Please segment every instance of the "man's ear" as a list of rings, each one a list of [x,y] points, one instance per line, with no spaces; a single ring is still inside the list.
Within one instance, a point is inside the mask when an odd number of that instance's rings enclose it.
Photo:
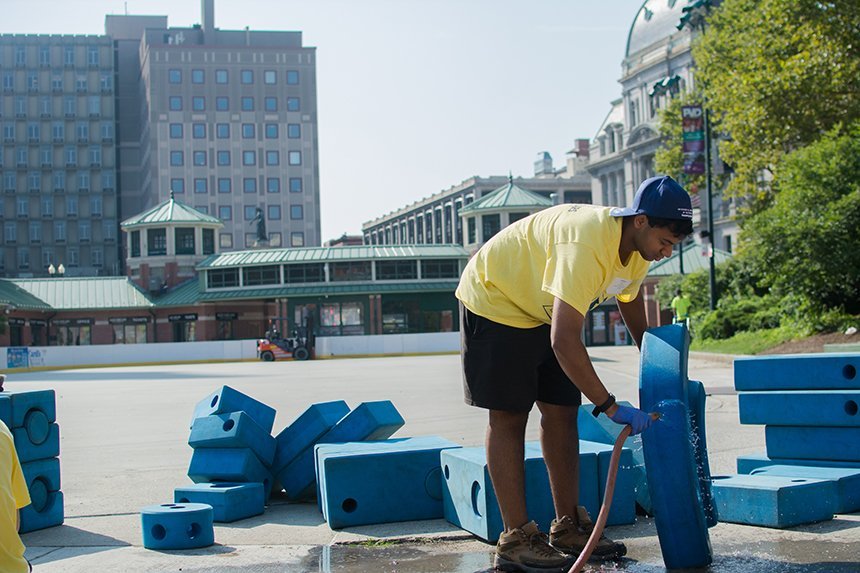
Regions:
[[[637,229],[642,229],[648,225],[648,220],[647,215],[643,214],[639,214],[634,217],[634,227]]]

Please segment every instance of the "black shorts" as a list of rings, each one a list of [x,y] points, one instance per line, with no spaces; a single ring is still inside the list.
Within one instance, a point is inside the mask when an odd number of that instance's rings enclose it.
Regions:
[[[530,411],[536,401],[552,404],[578,407],[582,401],[582,394],[561,369],[550,343],[550,325],[543,325],[533,328],[516,328],[501,324],[475,314],[461,304],[461,355],[463,367],[465,401],[469,404],[487,409],[517,412]]]

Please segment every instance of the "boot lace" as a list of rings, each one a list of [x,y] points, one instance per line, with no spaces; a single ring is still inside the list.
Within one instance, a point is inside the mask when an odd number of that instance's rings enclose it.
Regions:
[[[532,534],[529,538],[529,549],[534,552],[534,553],[543,557],[551,557],[556,556],[558,552],[549,544],[548,537],[545,533],[540,532]]]

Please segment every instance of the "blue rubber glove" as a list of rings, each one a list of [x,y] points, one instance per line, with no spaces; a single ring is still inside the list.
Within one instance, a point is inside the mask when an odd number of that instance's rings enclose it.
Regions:
[[[632,435],[639,434],[650,426],[654,421],[649,414],[636,408],[619,404],[615,414],[609,417],[614,422],[623,425],[630,425],[632,428]]]

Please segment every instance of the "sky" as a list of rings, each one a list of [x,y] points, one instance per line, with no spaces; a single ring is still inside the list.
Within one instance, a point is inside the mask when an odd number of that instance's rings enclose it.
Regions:
[[[215,26],[222,29],[301,30],[304,45],[316,47],[322,241],[361,231],[361,224],[451,187],[473,176],[508,175],[531,177],[537,152],[548,151],[559,169],[577,137],[592,139],[608,112],[610,101],[621,96],[619,81],[629,28],[644,0],[215,0]],[[200,0],[0,0],[0,33],[103,34],[105,14],[168,15],[170,26],[185,27],[200,22]]]

